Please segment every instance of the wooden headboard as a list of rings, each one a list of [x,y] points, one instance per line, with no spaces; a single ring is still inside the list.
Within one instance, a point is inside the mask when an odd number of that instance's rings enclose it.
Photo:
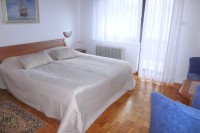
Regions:
[[[19,56],[23,55],[30,54],[42,51],[43,50],[59,46],[66,46],[64,40],[65,39],[56,39],[58,40],[53,40],[38,42],[31,43],[25,44],[16,45],[3,47],[0,47],[0,61],[1,63],[3,59],[10,57]]]

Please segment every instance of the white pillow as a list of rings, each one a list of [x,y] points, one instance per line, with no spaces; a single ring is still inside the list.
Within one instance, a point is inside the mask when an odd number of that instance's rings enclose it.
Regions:
[[[54,50],[66,48],[66,46],[60,46],[56,47],[44,50],[43,51],[49,55],[53,60],[56,60],[54,56],[51,52]]]
[[[53,62],[53,61],[49,55],[47,53],[43,52],[38,52],[40,53],[36,53],[22,56],[17,57],[17,58],[22,64],[25,69],[29,69],[37,67],[43,65],[47,64],[51,62]]]
[[[64,49],[59,49],[51,51],[49,54],[53,55],[55,59],[56,60],[60,60],[73,58],[78,57],[78,55],[76,51],[74,49],[70,48],[62,48]]]

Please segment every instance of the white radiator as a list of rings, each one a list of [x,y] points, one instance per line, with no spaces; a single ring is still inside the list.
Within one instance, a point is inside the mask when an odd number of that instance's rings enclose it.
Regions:
[[[112,58],[123,60],[124,60],[124,57],[125,49],[120,47],[104,46],[105,45],[97,45],[96,48],[96,55],[101,56]]]

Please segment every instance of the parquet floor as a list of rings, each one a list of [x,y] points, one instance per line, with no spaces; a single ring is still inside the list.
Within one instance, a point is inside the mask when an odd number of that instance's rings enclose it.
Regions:
[[[124,95],[107,109],[92,125],[87,131],[86,133],[148,133],[149,131],[151,104],[150,100],[151,92],[155,91],[159,92],[172,99],[172,100],[179,101],[187,105],[189,104],[189,101],[181,97],[178,91],[180,87],[181,86],[177,84],[172,86],[162,85],[158,83],[154,83],[150,81],[146,81],[139,79],[135,76],[136,82],[136,86],[134,90],[128,92]],[[33,114],[47,123],[47,125],[37,132],[40,133],[54,133],[56,132],[59,125],[59,121],[54,119],[49,118],[44,115],[40,112],[26,105],[15,98],[8,91],[0,89],[0,101],[3,101],[8,99],[23,108],[29,112]]]

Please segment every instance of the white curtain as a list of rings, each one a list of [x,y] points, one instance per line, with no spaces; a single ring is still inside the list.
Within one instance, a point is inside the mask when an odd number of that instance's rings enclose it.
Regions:
[[[142,0],[94,0],[93,7],[93,40],[100,41],[113,42],[131,44],[135,43],[139,43],[140,33],[141,16],[142,12]]]
[[[177,56],[178,51],[181,28],[183,8],[184,4],[184,0],[146,0],[146,3],[144,21],[143,34],[142,38],[140,58],[139,71],[139,77],[147,79],[156,80],[154,81],[164,82],[172,84],[174,83],[175,72],[176,68]]]

